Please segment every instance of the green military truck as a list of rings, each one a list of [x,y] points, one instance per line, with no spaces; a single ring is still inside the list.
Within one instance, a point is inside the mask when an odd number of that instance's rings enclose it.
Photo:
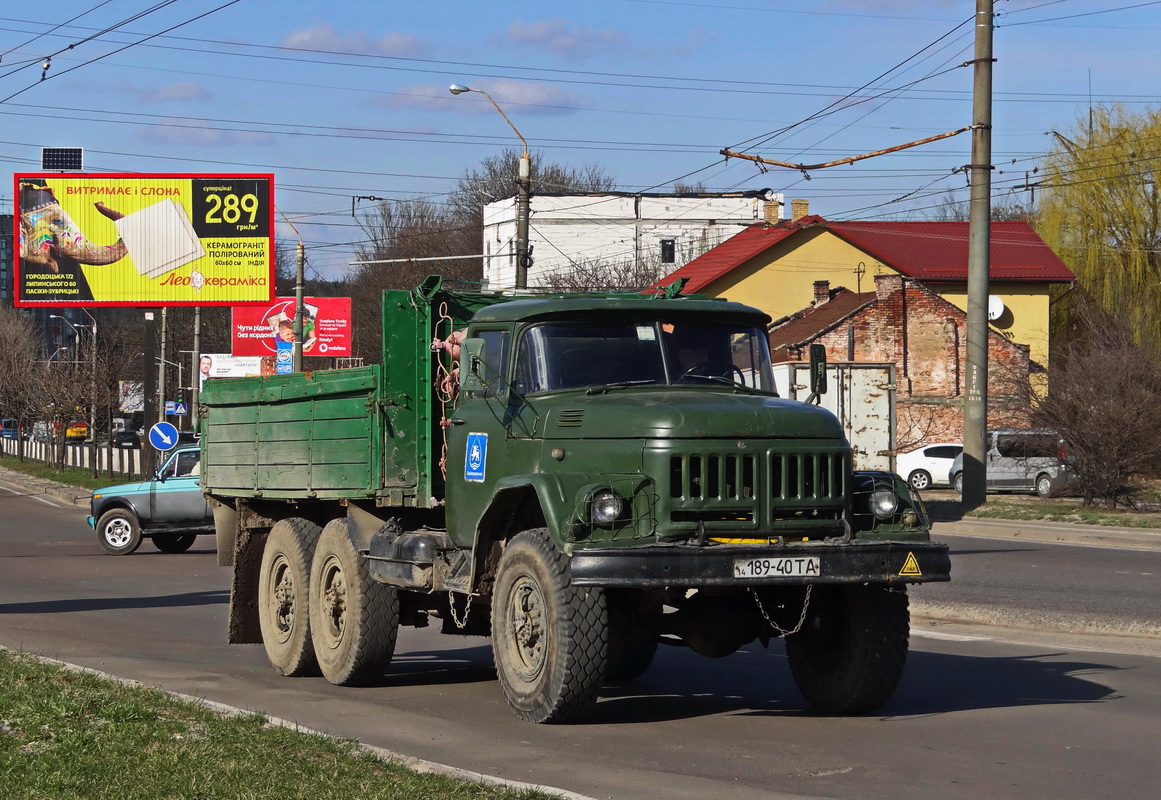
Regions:
[[[633,679],[648,669],[660,644],[682,645],[709,657],[723,657],[752,642],[784,637],[792,676],[808,702],[824,713],[867,713],[886,703],[900,681],[910,637],[906,584],[950,580],[948,548],[930,540],[928,519],[919,498],[893,473],[851,471],[851,450],[834,415],[815,406],[776,396],[762,312],[740,304],[678,295],[522,296],[448,291],[433,277],[414,290],[383,293],[381,365],[209,382],[200,398],[203,488],[214,511],[220,564],[233,566],[228,640],[263,644],[272,666],[287,676],[321,673],[335,685],[357,685],[382,680],[393,655],[400,625],[422,627],[437,617],[444,633],[490,636],[500,685],[514,713],[533,722],[569,722],[589,714],[604,683]]]

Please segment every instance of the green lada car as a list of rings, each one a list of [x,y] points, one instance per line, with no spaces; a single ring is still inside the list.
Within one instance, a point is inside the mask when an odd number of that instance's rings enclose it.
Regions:
[[[190,549],[199,534],[214,533],[213,517],[199,483],[200,449],[195,446],[176,449],[162,464],[153,480],[112,486],[98,490],[91,497],[88,525],[96,531],[99,544],[110,555],[126,555],[136,551],[144,538],[150,538],[159,551],[166,553],[179,553]]]

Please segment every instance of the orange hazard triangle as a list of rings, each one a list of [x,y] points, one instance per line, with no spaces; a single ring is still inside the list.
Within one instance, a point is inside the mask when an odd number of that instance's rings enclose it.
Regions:
[[[909,552],[906,558],[903,566],[899,573],[902,576],[923,576],[914,554]]]

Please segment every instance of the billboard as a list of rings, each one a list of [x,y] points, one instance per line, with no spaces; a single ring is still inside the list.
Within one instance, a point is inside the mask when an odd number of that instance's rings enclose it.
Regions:
[[[254,356],[277,355],[280,342],[293,342],[293,325],[295,313],[295,298],[277,297],[271,304],[234,307],[232,317],[232,349],[235,356]],[[351,298],[304,297],[305,315],[303,327],[303,356],[351,356]]]
[[[273,174],[118,174],[96,175],[39,173],[14,175],[15,214],[19,221],[19,239],[14,261],[16,307],[229,305],[269,301],[273,296]]]
[[[210,354],[202,353],[199,360],[199,388],[203,387],[207,379],[226,377],[252,377],[273,374],[271,363],[263,364],[263,358],[258,356],[235,356],[231,354]]]

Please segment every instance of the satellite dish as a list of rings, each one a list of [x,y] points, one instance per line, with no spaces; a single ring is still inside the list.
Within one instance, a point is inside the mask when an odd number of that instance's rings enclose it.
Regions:
[[[988,321],[994,321],[1000,318],[1003,314],[1005,310],[1005,306],[1001,298],[993,295],[989,295],[988,300]]]

